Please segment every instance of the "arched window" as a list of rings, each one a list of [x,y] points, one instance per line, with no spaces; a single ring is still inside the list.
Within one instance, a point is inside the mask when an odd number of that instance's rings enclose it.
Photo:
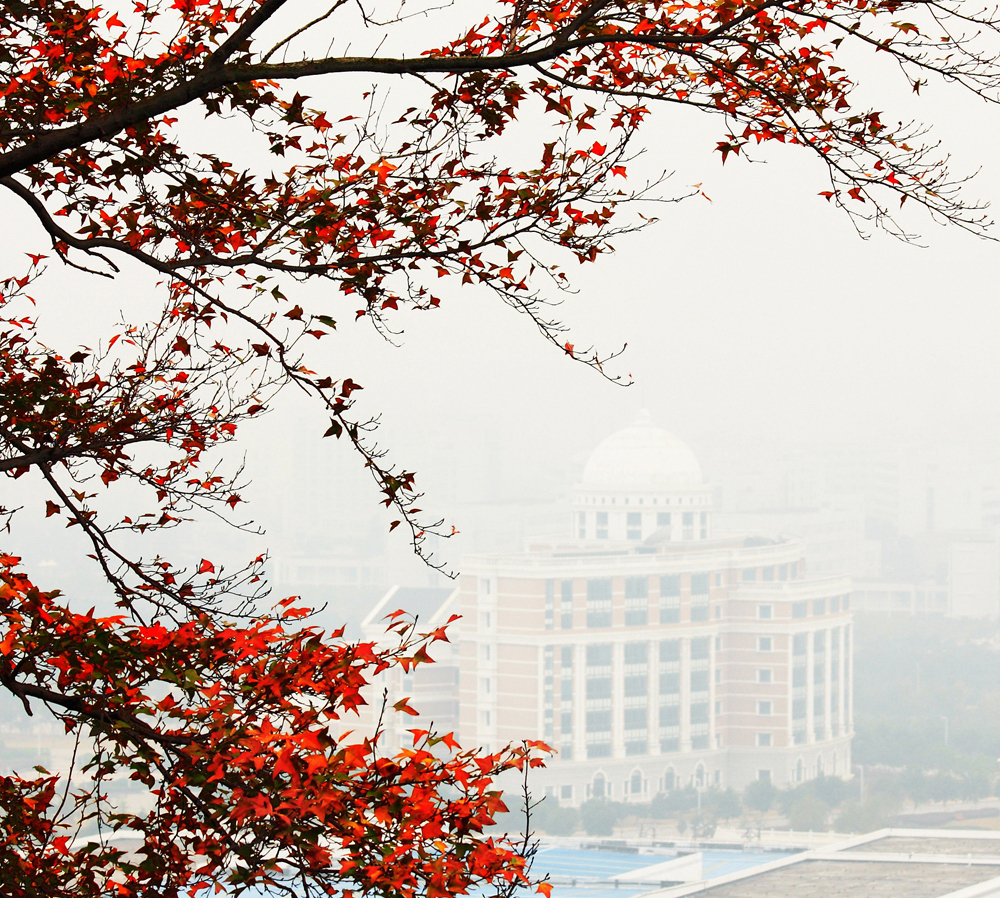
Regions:
[[[694,779],[695,786],[700,789],[705,787],[706,775],[704,766],[700,763],[696,769]]]
[[[597,799],[606,797],[606,779],[602,773],[597,773],[593,779],[592,792],[592,796]]]
[[[803,761],[800,757],[797,762],[796,768],[795,779],[796,782],[802,782],[803,778],[804,770],[804,766]]]
[[[664,776],[663,783],[663,790],[667,792],[673,791],[676,787],[676,775],[674,770],[671,766],[667,770]]]
[[[822,757],[820,755],[817,759],[816,766],[817,777],[822,777],[824,773]]]
[[[837,776],[837,756],[835,752],[832,757],[832,775]]]
[[[642,786],[642,774],[640,770],[636,769],[632,773],[630,778],[629,791],[631,795],[638,795],[643,791]]]

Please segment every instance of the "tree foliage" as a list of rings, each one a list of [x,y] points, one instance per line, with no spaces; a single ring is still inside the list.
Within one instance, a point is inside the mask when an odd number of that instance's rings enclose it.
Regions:
[[[688,106],[719,118],[722,161],[774,140],[812,153],[829,181],[821,194],[855,219],[907,238],[903,202],[979,234],[988,223],[918,126],[889,126],[882,111],[855,106],[846,50],[853,46],[894,62],[913,90],[938,77],[994,102],[998,86],[995,13],[952,0],[509,0],[449,11],[437,38],[423,42],[410,13],[377,4],[283,0],[141,0],[101,5],[73,0],[4,0],[0,26],[0,174],[6,220],[43,229],[48,241],[26,260],[6,258],[0,276],[0,473],[35,480],[48,492],[40,511],[77,530],[118,602],[118,614],[101,618],[29,579],[10,554],[0,565],[0,683],[31,713],[43,705],[81,739],[78,776],[6,777],[1,785],[3,875],[47,894],[173,894],[223,880],[233,894],[269,880],[292,891],[457,894],[484,880],[524,875],[515,847],[482,835],[501,802],[491,781],[500,771],[539,761],[528,747],[480,757],[416,729],[413,749],[387,760],[376,743],[342,735],[364,681],[387,666],[420,663],[438,633],[421,636],[397,621],[398,649],[355,646],[306,626],[293,599],[267,609],[262,556],[237,571],[162,557],[153,536],[204,513],[241,523],[241,470],[224,455],[242,425],[274,403],[283,386],[303,390],[326,416],[325,432],[354,446],[418,553],[434,525],[421,517],[413,473],[390,463],[373,439],[373,418],[356,408],[360,383],[310,367],[309,346],[338,339],[352,318],[391,335],[407,309],[430,313],[443,302],[445,283],[485,288],[526,316],[568,356],[600,368],[605,358],[573,345],[546,305],[567,282],[567,262],[591,262],[612,248],[612,239],[647,222],[632,203],[662,196],[659,185],[630,182],[641,129],[657,104]],[[53,262],[77,267],[111,290],[122,269],[152,271],[160,284],[94,347],[52,347],[38,330],[34,307],[54,305],[40,278]],[[120,814],[104,800],[103,784],[114,774],[133,777],[156,799],[148,814]],[[143,848],[125,857],[101,837],[80,846],[72,837],[86,821],[139,832]],[[204,128],[239,136],[231,160],[203,145]],[[335,99],[325,108],[303,93],[311,83]],[[407,84],[402,105],[384,93],[402,78]],[[305,281],[325,285],[322,295],[299,289]]]

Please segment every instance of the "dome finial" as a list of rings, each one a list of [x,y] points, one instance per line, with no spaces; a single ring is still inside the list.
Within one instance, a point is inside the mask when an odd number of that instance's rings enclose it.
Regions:
[[[639,426],[648,426],[652,424],[652,416],[648,409],[642,408],[637,413],[634,421],[634,425]]]

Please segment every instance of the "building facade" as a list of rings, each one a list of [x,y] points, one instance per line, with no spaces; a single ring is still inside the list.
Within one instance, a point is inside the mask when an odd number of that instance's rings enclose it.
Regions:
[[[458,596],[459,741],[491,748],[526,738],[547,741],[559,754],[536,776],[535,785],[570,805],[601,796],[644,802],[660,791],[686,786],[740,788],[762,777],[784,787],[823,774],[849,776],[852,733],[852,634],[849,579],[839,576],[809,577],[802,541],[791,537],[713,533],[711,490],[689,448],[641,414],[636,423],[605,440],[592,454],[573,499],[572,538],[538,541],[523,553],[465,558]]]

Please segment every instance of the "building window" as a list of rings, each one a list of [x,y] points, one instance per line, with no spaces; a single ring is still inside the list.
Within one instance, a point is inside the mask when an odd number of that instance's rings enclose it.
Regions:
[[[772,671],[769,669],[758,669],[757,674],[757,682],[761,684],[770,684],[772,681]]]
[[[707,691],[709,687],[709,670],[698,670],[691,672],[690,676],[691,692],[700,692]]]
[[[671,526],[671,512],[657,512],[657,526],[661,528]]]
[[[573,656],[574,654],[572,646],[562,646],[560,654],[561,654],[560,660],[563,671],[571,671],[573,667]]]
[[[662,727],[674,727],[679,726],[679,705],[662,705],[659,710],[659,725]]]
[[[774,570],[773,566],[770,566],[762,568],[762,579],[765,581],[774,581]]]
[[[699,622],[708,621],[710,617],[710,609],[707,596],[693,596],[690,611],[690,618],[692,622]]]
[[[755,568],[747,568],[742,570],[742,580],[745,582],[752,582],[756,580],[756,573],[757,573]]]
[[[596,537],[599,539],[608,539],[608,512],[596,512]]]
[[[709,746],[709,738],[708,734],[701,734],[697,735],[692,735],[691,742],[692,750],[706,750]]]
[[[627,515],[627,538],[630,540],[637,540],[641,539],[642,535],[641,529],[642,525],[642,517],[641,513],[635,512],[629,512]]]
[[[648,643],[644,642],[630,642],[625,644],[624,649],[624,663],[627,665],[646,664],[648,660]]]
[[[671,694],[679,694],[680,676],[678,672],[664,672],[660,674],[660,695]]]
[[[806,716],[806,700],[803,698],[795,698],[792,703],[792,720],[804,720]]]
[[[792,603],[792,618],[805,618],[807,615],[807,602],[803,601],[799,602]]]
[[[587,579],[587,628],[611,627],[612,581],[609,577],[598,579]]]
[[[578,537],[583,540],[586,536],[586,513],[580,512],[578,515]]]
[[[545,584],[544,629],[554,629],[554,596],[555,592],[554,581],[548,579]]]
[[[760,652],[772,652],[772,637],[758,637],[758,643],[757,647]]]
[[[631,675],[624,678],[624,695],[627,697],[638,697],[647,695],[648,679],[646,675]]]
[[[660,746],[661,754],[673,753],[679,751],[679,738],[675,737],[661,739]]]
[[[660,640],[660,663],[678,662],[680,659],[680,641],[675,639]]]
[[[721,684],[722,678],[722,670],[718,666],[715,670],[715,674],[714,678],[716,684]]]
[[[709,575],[706,573],[691,574],[691,591],[692,595],[702,595],[707,596],[709,593]]]
[[[626,708],[624,712],[624,729],[628,731],[645,730],[647,726],[647,709],[643,707]]]
[[[676,574],[670,574],[664,577],[660,577],[660,624],[675,624],[680,622],[681,616],[681,578]]]
[[[767,620],[772,619],[773,613],[773,609],[771,605],[758,605],[757,612],[758,619]]]
[[[808,634],[802,633],[798,633],[793,636],[793,655],[799,656],[807,654],[807,642]]]
[[[788,579],[788,569],[787,564],[783,564],[778,567],[778,579],[783,581]]]
[[[815,632],[814,637],[814,652],[820,654],[825,652],[825,630],[820,630]]]
[[[645,626],[648,622],[648,577],[625,577],[625,625],[630,626]]]
[[[772,771],[768,770],[761,769],[757,771],[757,781],[765,783],[771,783],[771,772]]]
[[[771,733],[757,733],[757,747],[771,747],[772,743],[772,737]]]
[[[830,602],[830,613],[835,613],[839,612],[840,608],[840,601],[839,597],[831,597]]]
[[[690,721],[692,725],[697,724],[708,723],[709,717],[709,706],[707,702],[693,702],[690,707]]]
[[[571,629],[573,625],[573,580],[562,580],[561,586],[560,622],[562,629]]]
[[[591,644],[586,647],[586,664],[588,668],[599,667],[610,667],[612,663],[612,644]]]
[[[571,702],[573,697],[573,681],[569,678],[563,678],[561,681],[561,701],[564,703]]]
[[[610,741],[603,741],[601,742],[592,742],[587,744],[587,759],[594,759],[609,758],[611,755],[611,745]]]
[[[560,798],[564,800],[572,800],[573,796],[573,785],[562,785],[560,788]]]
[[[826,600],[821,598],[813,601],[813,614],[816,616],[821,616],[826,614]]]
[[[722,712],[722,702],[716,700],[714,710],[715,716],[720,716]]]
[[[588,734],[601,733],[610,733],[611,729],[611,710],[586,711],[586,731]]]
[[[772,713],[772,701],[759,701],[757,704],[757,714],[761,716],[770,716]]]
[[[807,686],[806,668],[803,666],[797,666],[793,668],[792,684],[794,688],[801,688]]]
[[[710,641],[708,637],[701,637],[691,639],[691,660],[704,660],[709,658],[710,654]]]

